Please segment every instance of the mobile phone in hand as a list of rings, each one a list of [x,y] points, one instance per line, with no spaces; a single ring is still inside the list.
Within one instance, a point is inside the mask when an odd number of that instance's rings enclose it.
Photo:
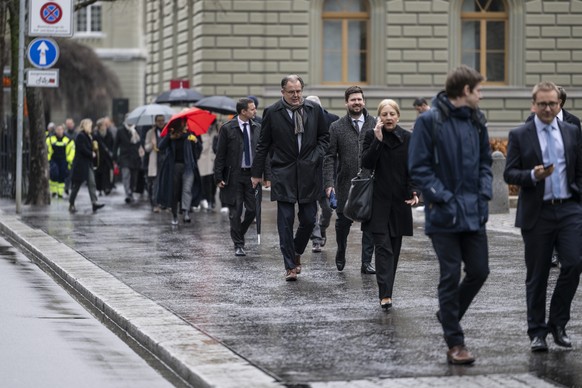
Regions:
[[[551,169],[549,168],[553,167],[553,163],[546,165],[543,166],[544,170]]]
[[[329,200],[329,204],[331,209],[336,209],[337,207],[337,199],[335,195],[335,192],[332,190],[330,194]]]

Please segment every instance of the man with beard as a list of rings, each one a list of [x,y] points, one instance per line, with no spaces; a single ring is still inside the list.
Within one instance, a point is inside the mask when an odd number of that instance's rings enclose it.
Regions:
[[[343,209],[347,199],[352,179],[358,174],[360,163],[360,157],[363,133],[374,128],[376,123],[374,117],[370,116],[365,108],[364,94],[361,88],[357,86],[351,86],[345,92],[345,103],[347,110],[347,114],[330,125],[330,143],[324,161],[324,182],[327,198],[334,191],[338,201],[336,224],[335,223],[337,245],[336,264],[338,270],[342,272],[346,261],[347,239],[353,221],[343,215]],[[376,274],[375,269],[371,262],[374,249],[373,237],[370,232],[363,232],[362,239],[362,258],[361,273],[366,274]],[[337,175],[333,166],[337,165]]]

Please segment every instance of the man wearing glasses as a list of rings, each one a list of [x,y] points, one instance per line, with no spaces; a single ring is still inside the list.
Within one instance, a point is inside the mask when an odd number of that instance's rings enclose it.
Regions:
[[[317,209],[317,203],[322,191],[321,171],[323,158],[329,143],[329,135],[324,113],[320,106],[303,98],[304,81],[297,75],[288,75],[281,80],[281,99],[264,110],[261,135],[251,169],[253,188],[260,182],[264,172],[267,155],[271,156],[271,201],[277,201],[277,224],[280,242],[280,247],[284,261],[287,281],[295,281],[301,270],[300,258],[306,247],[315,224]],[[299,226],[294,236],[293,229],[295,214],[295,203],[298,204]]]
[[[533,89],[532,109],[535,114],[534,119],[509,132],[506,167],[504,173],[505,181],[509,184],[519,185],[520,189],[515,226],[520,227],[525,248],[527,316],[531,352],[548,351],[546,337],[549,332],[558,346],[570,348],[572,344],[565,330],[570,317],[571,304],[579,283],[582,266],[580,239],[582,235],[582,207],[580,203],[582,187],[582,134],[575,126],[555,118],[561,109],[558,86],[551,82],[540,82]],[[555,245],[561,260],[560,273],[550,303],[549,317],[546,322],[546,291],[551,263],[552,250]]]

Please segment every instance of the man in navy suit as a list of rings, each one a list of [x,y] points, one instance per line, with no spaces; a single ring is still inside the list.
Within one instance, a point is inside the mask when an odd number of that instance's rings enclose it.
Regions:
[[[508,183],[520,186],[520,191],[515,225],[521,228],[525,249],[528,334],[531,339],[531,351],[547,351],[546,334],[551,333],[556,344],[563,347],[572,347],[571,342],[564,329],[569,320],[572,301],[579,283],[582,266],[580,239],[582,235],[582,206],[579,201],[582,188],[582,133],[577,127],[556,118],[560,108],[559,88],[552,82],[541,82],[534,87],[532,94],[532,110],[535,114],[534,119],[510,131],[504,180]],[[546,323],[546,292],[552,252],[555,245],[560,256],[561,264],[560,272],[550,303],[549,317]]]

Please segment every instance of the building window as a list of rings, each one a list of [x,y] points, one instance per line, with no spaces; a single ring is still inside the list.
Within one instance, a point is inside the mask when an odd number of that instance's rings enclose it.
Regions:
[[[102,9],[101,4],[95,3],[80,9],[76,13],[76,33],[85,33],[89,34],[102,32]]]
[[[368,83],[368,76],[369,50],[368,46],[369,22],[370,15],[368,1],[338,0],[325,0],[323,6],[322,20],[323,36],[322,82],[328,84]]]
[[[485,84],[496,85],[503,85],[508,83],[507,69],[508,25],[508,17],[507,6],[503,0],[464,0],[461,12],[461,62],[478,70],[485,78]]]

